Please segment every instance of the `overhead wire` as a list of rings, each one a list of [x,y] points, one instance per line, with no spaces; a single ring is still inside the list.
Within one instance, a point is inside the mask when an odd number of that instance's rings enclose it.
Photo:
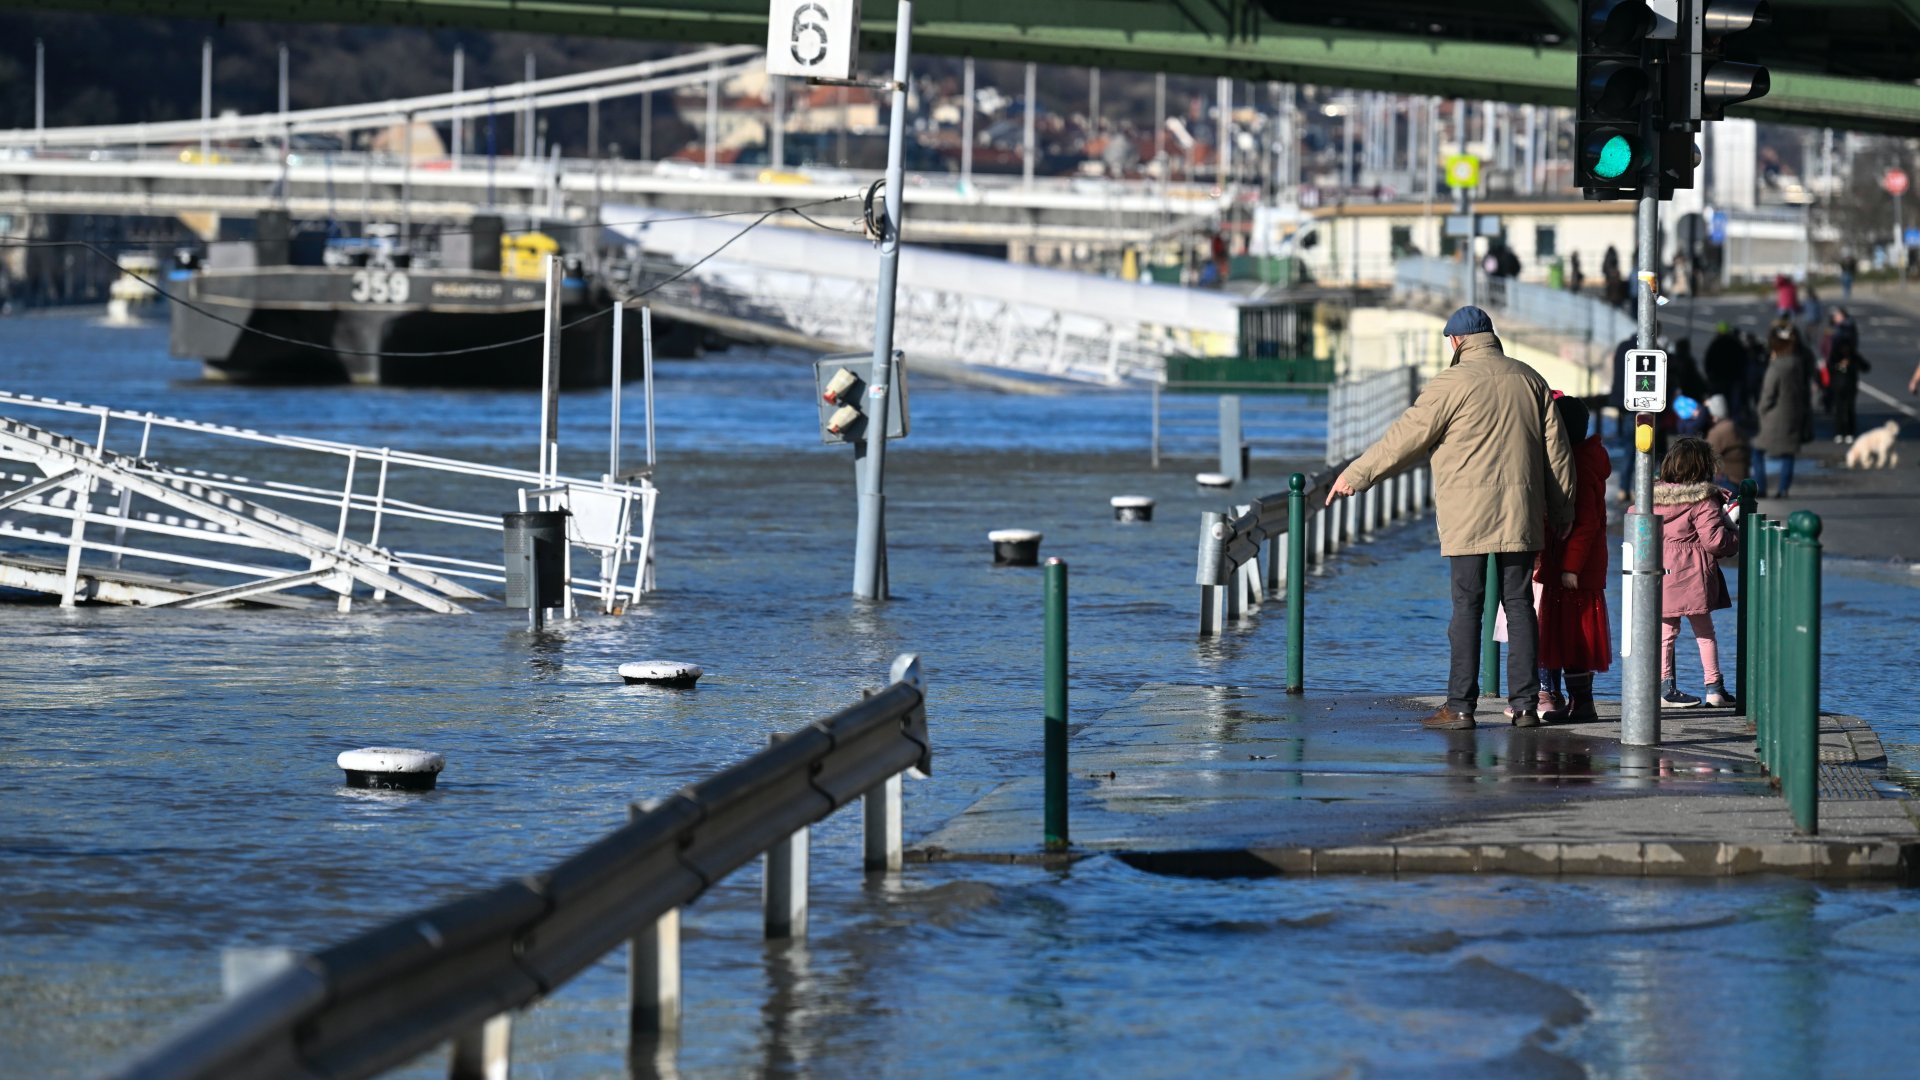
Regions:
[[[44,241],[0,239],[0,247],[31,248],[78,248],[89,252],[165,299],[212,320],[252,335],[284,344],[342,355],[401,358],[427,358],[456,356],[531,343],[545,337],[545,331],[503,341],[447,350],[407,351],[363,350],[304,340],[268,331],[217,313],[173,293],[123,265],[101,248],[89,241]],[[734,211],[701,217],[670,220],[698,220],[758,213],[756,218],[725,241],[682,269],[625,298],[622,303],[648,296],[693,272],[756,228],[779,214],[791,213],[820,225],[800,208],[852,200],[858,196],[850,195],[796,206],[782,206],[763,211]],[[560,325],[561,331],[572,329],[607,315],[611,309],[600,309]]]

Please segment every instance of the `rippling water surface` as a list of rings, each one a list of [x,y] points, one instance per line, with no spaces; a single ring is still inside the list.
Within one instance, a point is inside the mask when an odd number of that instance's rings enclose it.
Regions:
[[[922,652],[930,677],[936,777],[907,787],[908,830],[924,833],[999,783],[1038,768],[1040,586],[1034,572],[990,568],[987,529],[1033,526],[1073,568],[1073,709],[1088,722],[1147,680],[1273,683],[1281,656],[1278,624],[1197,644],[1192,569],[1195,515],[1224,501],[1192,488],[1197,459],[1148,468],[1146,395],[1097,391],[1017,398],[921,380],[913,388],[913,435],[889,454],[892,603],[874,609],[852,603],[850,453],[814,443],[810,373],[794,358],[735,354],[659,373],[660,588],[623,618],[586,617],[532,641],[519,614],[486,604],[465,618],[366,608],[352,614],[0,607],[0,1075],[84,1076],[217,998],[220,947],[243,944],[318,947],[395,915],[550,863],[622,820],[629,800],[664,794],[857,697],[901,650]],[[1920,894],[1778,881],[1719,883],[1502,879],[1194,881],[1152,876],[1100,858],[1063,871],[967,866],[913,867],[893,882],[862,882],[852,813],[816,831],[812,940],[774,948],[758,941],[757,874],[743,871],[688,915],[688,1023],[677,1067],[687,1075],[1193,1075],[1856,1074],[1899,1060],[1920,1017]],[[195,383],[156,329],[118,332],[74,319],[0,320],[0,386],[289,433],[526,465],[535,457],[532,393],[242,388]],[[1309,677],[1321,684],[1426,692],[1444,679],[1444,568],[1417,526],[1343,559],[1313,598]],[[1834,565],[1828,574],[1826,705],[1872,717],[1901,767],[1920,773],[1912,651],[1920,616],[1912,583],[1887,571]],[[624,959],[615,954],[529,1015],[516,1034],[516,1065],[533,1077],[622,1074]],[[414,797],[348,792],[332,762],[338,750],[377,743],[432,747],[450,760],[439,791]],[[1310,402],[1264,406],[1258,491],[1281,488],[1279,456],[1309,457],[1320,430]],[[567,471],[605,468],[605,392],[563,400]],[[696,660],[710,672],[691,694],[624,687],[613,674],[623,660]],[[1161,499],[1151,527],[1116,527],[1105,500],[1123,492]],[[638,386],[627,388],[628,460],[639,458]]]

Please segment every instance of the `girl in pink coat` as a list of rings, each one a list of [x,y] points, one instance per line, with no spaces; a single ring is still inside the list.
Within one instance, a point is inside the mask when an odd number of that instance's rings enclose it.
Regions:
[[[1671,709],[1700,705],[1702,699],[1679,691],[1675,674],[1675,646],[1682,618],[1688,620],[1696,640],[1704,672],[1707,705],[1733,705],[1720,671],[1712,612],[1733,606],[1718,560],[1738,551],[1738,535],[1727,522],[1725,491],[1712,483],[1716,460],[1710,445],[1698,438],[1678,439],[1662,461],[1659,480],[1654,486],[1654,510],[1662,520],[1664,580],[1662,590],[1662,703]]]

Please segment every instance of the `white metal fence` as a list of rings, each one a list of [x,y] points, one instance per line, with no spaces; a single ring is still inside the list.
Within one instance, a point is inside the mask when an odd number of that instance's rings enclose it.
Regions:
[[[1613,343],[1632,335],[1636,329],[1633,315],[1592,296],[1504,278],[1490,278],[1479,274],[1478,302],[1497,317],[1504,315],[1533,328],[1589,342]],[[1400,259],[1394,269],[1394,286],[1396,294],[1423,294],[1443,298],[1446,304],[1466,304],[1469,268],[1466,263],[1428,257],[1409,257]]]
[[[1342,379],[1329,390],[1327,409],[1327,433],[1325,459],[1330,464],[1350,460],[1372,445],[1416,398],[1420,387],[1419,368],[1410,367],[1381,371]]]
[[[347,611],[357,591],[381,601],[391,595],[443,613],[462,610],[459,601],[488,598],[467,583],[504,584],[501,512],[525,508],[530,497],[570,512],[567,614],[576,610],[576,594],[592,596],[604,612],[616,611],[652,587],[652,537],[657,491],[645,477],[634,483],[570,478],[377,447],[291,436],[0,391],[0,488],[0,537],[17,542],[0,557],[0,584],[58,594],[65,605],[91,599],[148,605],[203,606],[245,599],[301,605],[293,589],[310,585],[336,593],[338,610]],[[18,419],[34,413],[85,418],[91,443]],[[189,456],[203,468],[183,469],[158,464],[162,440],[169,455]]]

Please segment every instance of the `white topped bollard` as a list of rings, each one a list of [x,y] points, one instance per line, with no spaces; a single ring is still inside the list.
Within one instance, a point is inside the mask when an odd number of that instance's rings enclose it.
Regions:
[[[993,546],[994,566],[1020,567],[1037,566],[1039,559],[1039,547],[1044,535],[1040,532],[1023,529],[1004,529],[989,532],[988,537]]]
[[[628,685],[642,684],[674,688],[692,688],[704,673],[703,668],[693,663],[669,661],[647,661],[621,664],[617,672]]]
[[[1151,522],[1155,501],[1152,497],[1133,495],[1123,495],[1110,498],[1115,522]]]
[[[337,756],[337,765],[345,772],[347,786],[357,788],[420,791],[432,790],[436,786],[438,774],[444,769],[444,756],[438,753],[404,748],[373,747],[343,752]]]
[[[1217,472],[1205,472],[1196,474],[1195,480],[1198,485],[1209,488],[1228,488],[1232,486],[1233,481],[1231,477],[1226,474]]]

